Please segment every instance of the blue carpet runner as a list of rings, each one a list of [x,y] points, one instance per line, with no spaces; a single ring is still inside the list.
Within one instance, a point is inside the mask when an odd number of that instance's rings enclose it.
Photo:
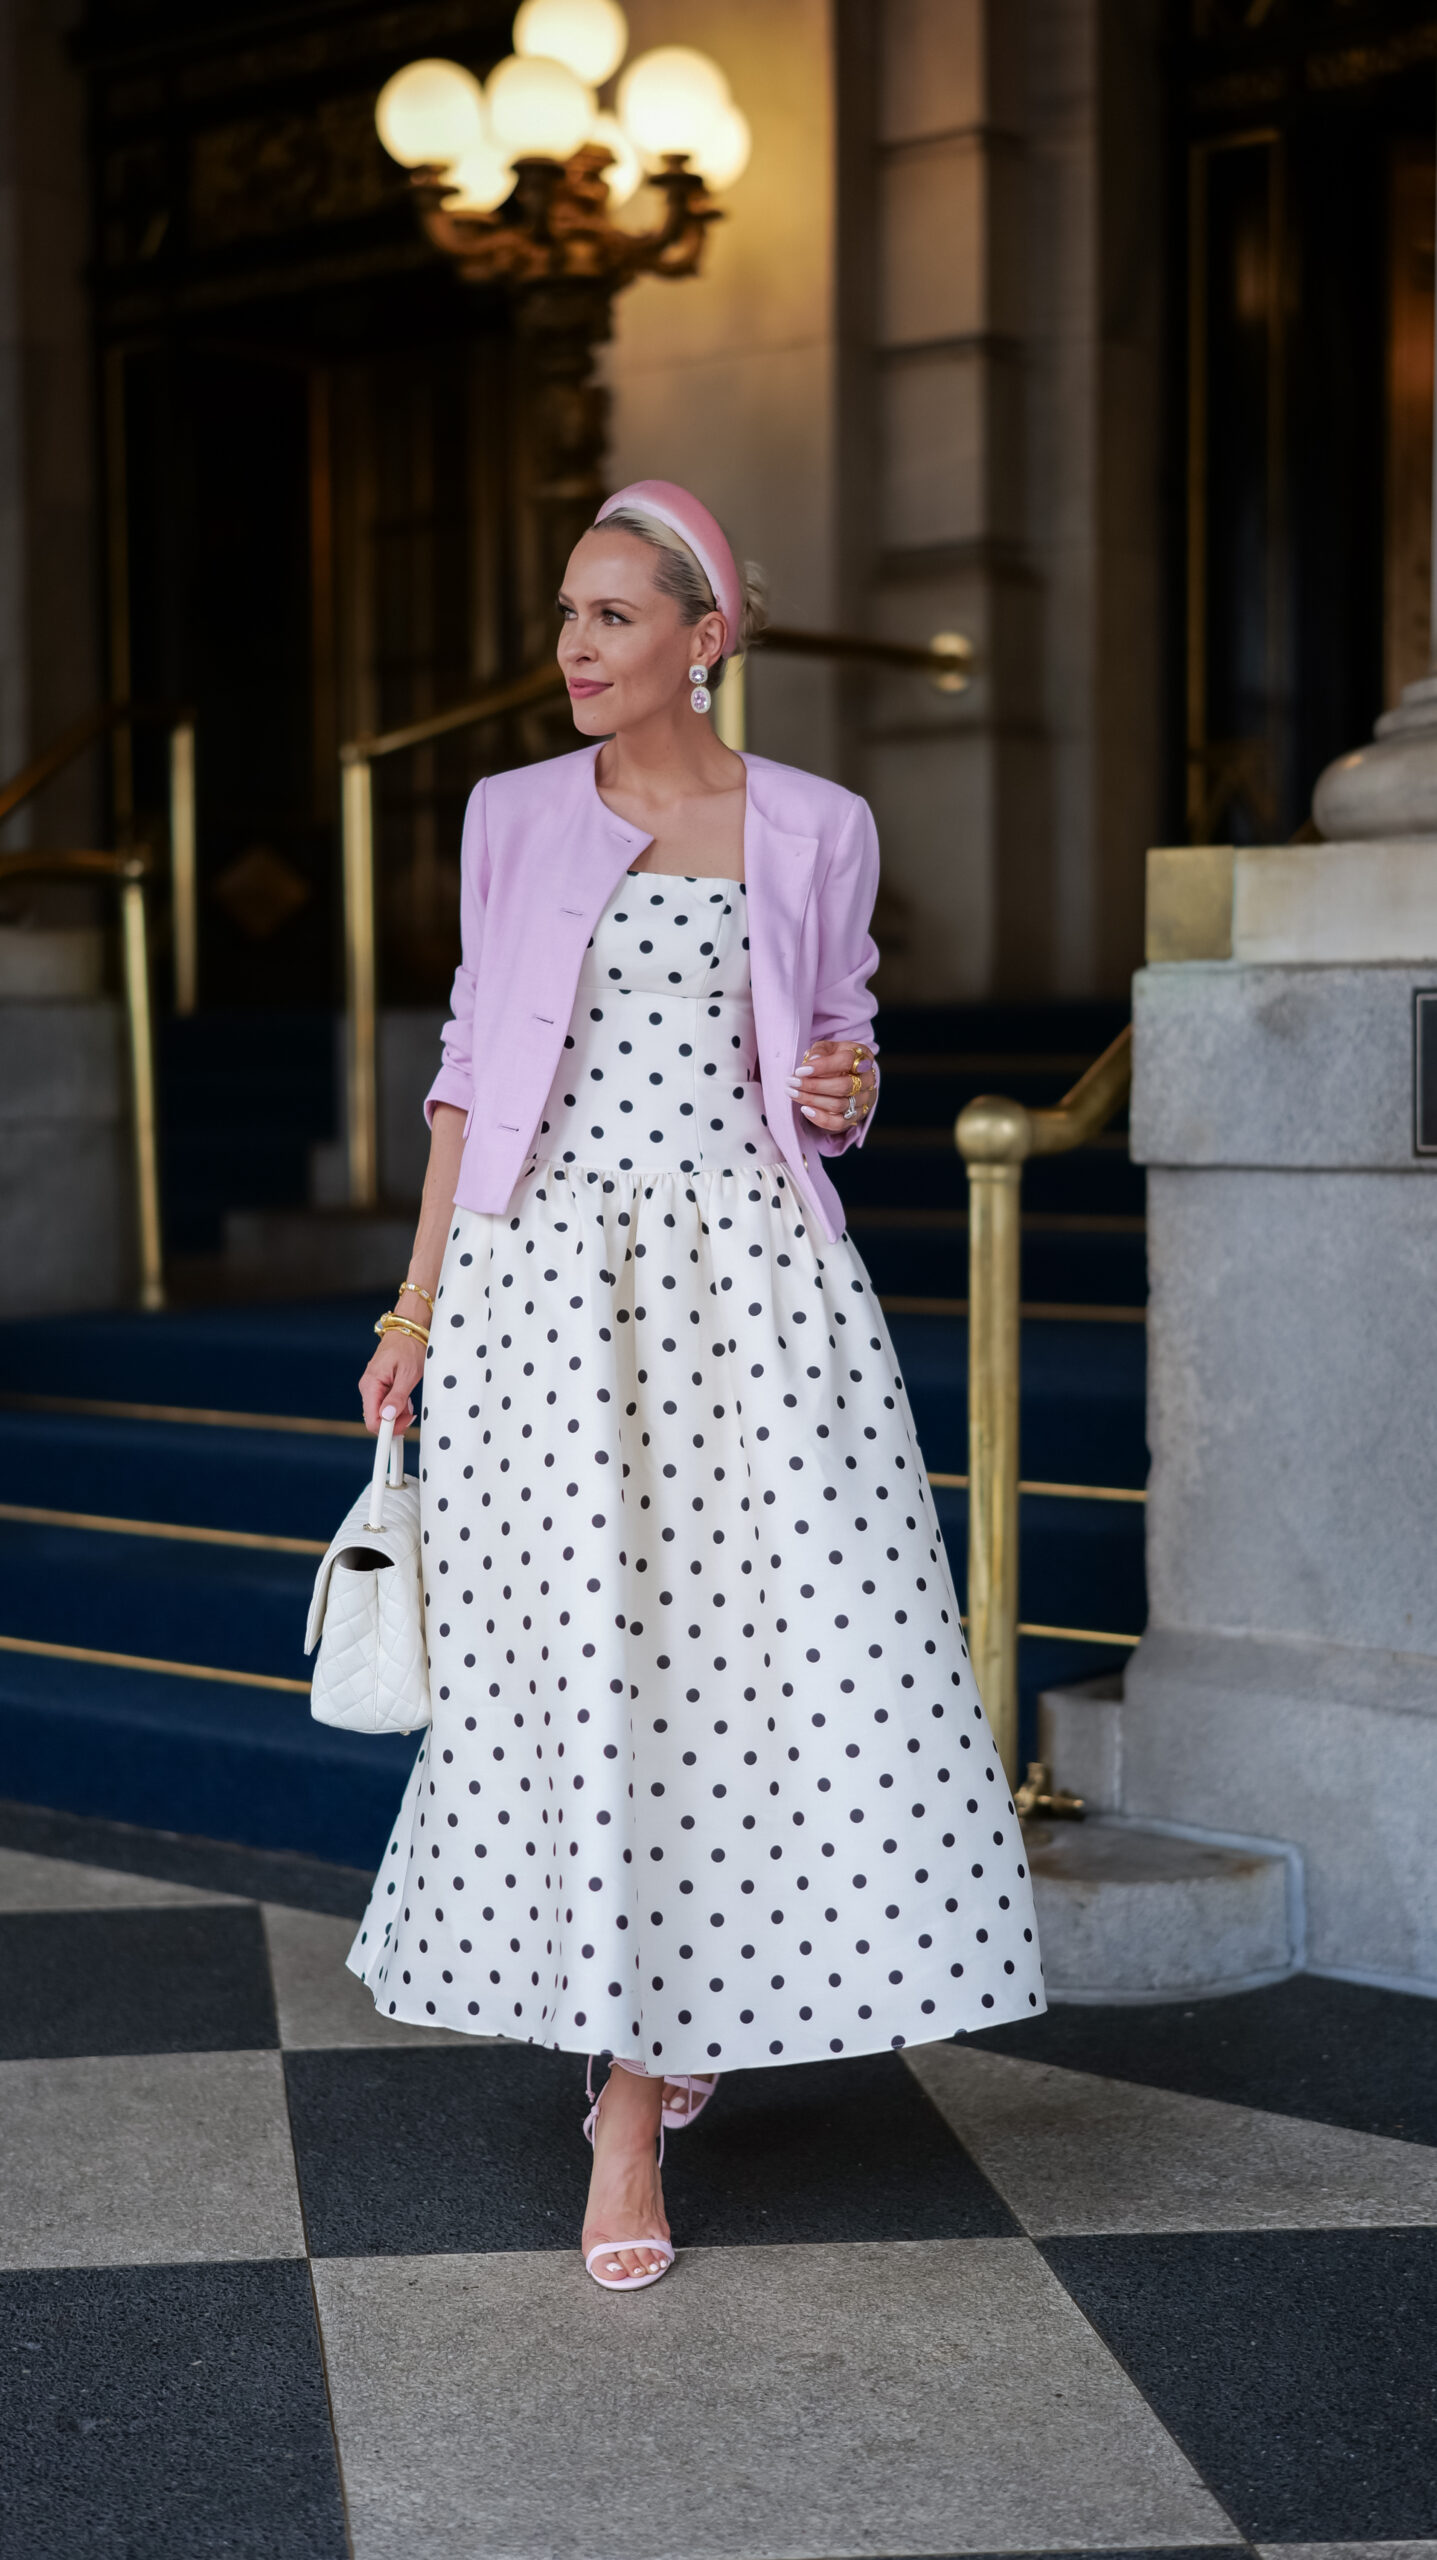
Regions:
[[[369,1470],[366,1445],[355,1431],[355,1382],[372,1346],[370,1294],[298,1304],[33,1320],[0,1329],[0,1797],[365,1866],[379,1856],[414,1746],[337,1734],[308,1717],[301,1633],[315,1560]],[[1125,1649],[1090,1638],[1139,1633],[1145,1619],[1142,1504],[1096,1497],[1145,1483],[1142,1184],[1119,1140],[1032,1168],[1025,1188],[1024,1296],[1044,1309],[1023,1326],[1022,1468],[1031,1486],[1094,1487],[1091,1497],[1034,1489],[1022,1503],[1022,1614],[1026,1624],[1087,1634],[1024,1637],[1020,1651],[1027,1728],[1038,1687],[1117,1665]],[[840,1172],[854,1235],[884,1296],[930,1469],[939,1477],[966,1469],[966,1233],[952,1116],[973,1091],[1000,1090],[1036,1102],[1053,1100],[1118,1026],[1109,1008],[993,1008],[891,1017],[884,1023],[884,1118]],[[966,1493],[938,1483],[934,1493],[960,1592],[966,1555]],[[190,1219],[198,1232],[214,1204],[208,1192]]]

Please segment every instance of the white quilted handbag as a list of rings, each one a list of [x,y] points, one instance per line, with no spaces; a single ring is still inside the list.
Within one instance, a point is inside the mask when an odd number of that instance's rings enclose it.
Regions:
[[[421,1564],[420,1496],[417,1481],[404,1475],[403,1444],[394,1444],[392,1419],[380,1424],[372,1481],[347,1515],[318,1568],[306,1630],[305,1653],[319,1649],[311,1690],[311,1712],[319,1721],[363,1733],[406,1733],[431,1721]]]

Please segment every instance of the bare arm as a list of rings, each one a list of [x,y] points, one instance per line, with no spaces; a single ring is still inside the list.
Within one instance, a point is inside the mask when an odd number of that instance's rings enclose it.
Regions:
[[[435,1297],[449,1231],[464,1145],[465,1112],[441,1102],[433,1110],[430,1151],[418,1224],[407,1276]],[[413,1397],[424,1368],[424,1345],[412,1336],[395,1330],[383,1336],[359,1382],[365,1425],[376,1433],[383,1407],[395,1406],[397,1434],[414,1421]],[[394,1312],[412,1323],[427,1327],[432,1315],[425,1298],[406,1288],[396,1298]]]

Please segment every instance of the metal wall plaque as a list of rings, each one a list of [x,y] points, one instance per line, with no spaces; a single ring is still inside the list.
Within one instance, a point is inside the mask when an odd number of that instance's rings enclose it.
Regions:
[[[1437,1156],[1437,988],[1414,989],[1413,1008],[1414,1113],[1414,1153],[1419,1156]]]

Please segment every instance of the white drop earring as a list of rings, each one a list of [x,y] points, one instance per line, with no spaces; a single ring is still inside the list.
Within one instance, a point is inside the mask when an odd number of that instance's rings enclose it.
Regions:
[[[701,715],[709,711],[711,704],[711,694],[708,688],[709,669],[704,663],[693,663],[687,672],[692,689],[690,698],[692,711]]]

